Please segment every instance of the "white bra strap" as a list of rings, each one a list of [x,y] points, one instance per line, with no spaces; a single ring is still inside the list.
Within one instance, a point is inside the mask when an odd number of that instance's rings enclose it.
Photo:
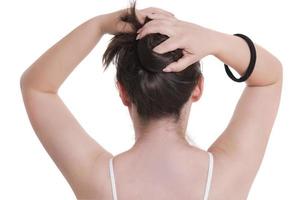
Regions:
[[[116,189],[115,180],[113,168],[113,158],[114,157],[110,158],[109,163],[109,170],[111,182],[112,193],[113,195],[113,200],[117,200],[117,196]]]
[[[208,172],[206,185],[205,190],[204,200],[206,200],[208,199],[208,195],[210,190],[212,176],[213,168],[213,157],[212,153],[208,152],[209,156],[209,161]],[[112,193],[113,195],[113,200],[117,200],[117,195],[116,190],[115,179],[113,169],[113,156],[109,161],[109,170],[111,182]]]
[[[208,172],[206,185],[204,197],[204,200],[207,200],[208,198],[209,193],[210,189],[212,176],[213,168],[213,154],[209,152],[208,153],[209,157],[209,161]]]

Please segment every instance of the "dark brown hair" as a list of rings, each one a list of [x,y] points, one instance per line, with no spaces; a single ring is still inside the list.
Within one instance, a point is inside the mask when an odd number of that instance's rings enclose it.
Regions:
[[[189,98],[201,75],[199,62],[194,63],[185,69],[179,72],[163,72],[162,69],[167,65],[177,60],[183,56],[182,49],[177,49],[173,51],[162,54],[157,53],[151,50],[169,37],[158,33],[149,34],[138,40],[135,39],[137,35],[136,31],[143,26],[139,21],[136,15],[135,7],[136,3],[134,2],[126,14],[120,17],[121,20],[130,24],[134,31],[129,33],[118,33],[112,38],[103,56],[103,60],[105,71],[111,62],[115,63],[117,71],[116,77],[119,82],[124,87],[131,102],[136,106],[139,117],[144,120],[155,119],[172,116],[178,121],[181,109]],[[144,24],[152,20],[147,16]]]

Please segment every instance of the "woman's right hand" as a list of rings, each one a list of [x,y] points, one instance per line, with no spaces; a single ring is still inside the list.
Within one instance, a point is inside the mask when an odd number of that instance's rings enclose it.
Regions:
[[[184,69],[190,65],[200,60],[204,57],[208,55],[215,54],[217,50],[217,45],[216,36],[219,32],[195,24],[183,21],[177,19],[173,16],[169,16],[157,14],[153,14],[147,17],[152,19],[150,22],[146,23],[143,27],[138,30],[138,34],[137,39],[139,39],[150,33],[160,33],[169,36],[169,38],[154,48],[153,47],[153,51],[161,54],[178,49],[183,49],[183,54],[184,56],[177,61],[170,64],[163,69],[163,71],[168,72],[176,72],[180,71]]]

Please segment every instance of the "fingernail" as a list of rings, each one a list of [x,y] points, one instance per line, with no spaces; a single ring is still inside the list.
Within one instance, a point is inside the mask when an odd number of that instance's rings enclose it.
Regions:
[[[137,41],[139,38],[139,33],[136,38]]]
[[[163,71],[166,72],[170,72],[172,70],[169,68],[164,68]]]

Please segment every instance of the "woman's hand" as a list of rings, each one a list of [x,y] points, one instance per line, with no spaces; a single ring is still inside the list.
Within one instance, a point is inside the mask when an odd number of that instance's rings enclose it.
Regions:
[[[144,26],[137,31],[138,33],[137,39],[139,39],[150,33],[161,33],[170,37],[152,50],[160,54],[179,49],[177,48],[183,49],[184,56],[177,61],[172,63],[165,67],[163,71],[168,72],[174,71],[175,72],[181,71],[190,65],[200,60],[204,57],[208,55],[216,53],[218,43],[216,40],[216,36],[219,32],[195,24],[179,20],[174,17],[170,16],[166,16],[155,14],[149,16],[152,20],[144,25]]]
[[[136,31],[132,29],[132,28],[128,23],[121,21],[120,22],[120,17],[128,12],[130,12],[130,9],[124,9],[117,11],[99,16],[101,19],[101,29],[103,33],[114,34],[116,34],[122,32],[131,32]],[[145,20],[146,16],[150,17],[154,15],[163,16],[167,16],[171,17],[175,16],[171,13],[165,10],[159,8],[151,7],[147,7],[149,8],[141,9],[142,10],[136,9],[137,19],[143,24]]]

